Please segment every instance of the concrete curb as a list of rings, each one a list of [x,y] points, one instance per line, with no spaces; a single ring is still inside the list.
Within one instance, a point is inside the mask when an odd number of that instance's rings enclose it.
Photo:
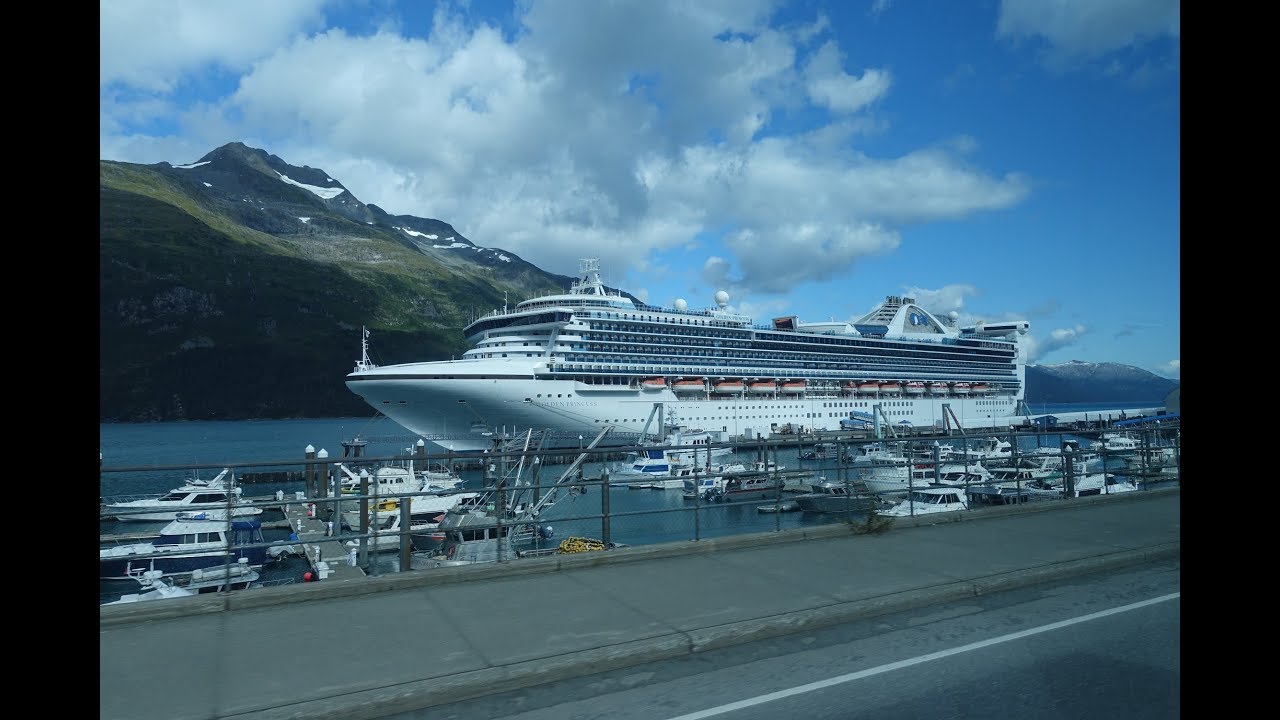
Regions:
[[[546,573],[759,546],[764,543],[774,544],[854,536],[864,534],[855,520],[818,526],[624,548],[606,551],[521,559],[514,561],[426,571],[412,571],[383,576],[324,582],[168,599],[163,602],[100,606],[100,627],[110,627],[211,613],[355,596],[365,594]],[[1180,493],[1179,487],[1147,491],[1095,496],[1059,501],[988,507],[970,511],[917,517],[894,518],[889,530],[957,522],[970,522],[1006,516],[1068,509],[1096,503],[1133,502]]]
[[[930,605],[1019,588],[1077,576],[1180,557],[1180,541],[939,585],[801,611],[758,618],[689,632],[675,632],[613,646],[330,697],[318,698],[281,707],[224,716],[251,720],[365,720],[442,705],[565,679],[638,665],[816,629]]]

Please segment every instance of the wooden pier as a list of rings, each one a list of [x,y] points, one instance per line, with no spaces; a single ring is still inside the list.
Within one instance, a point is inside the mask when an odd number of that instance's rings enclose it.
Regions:
[[[364,578],[366,574],[360,567],[347,565],[348,550],[342,543],[328,535],[329,523],[316,516],[311,516],[309,508],[321,507],[304,500],[295,500],[281,506],[285,519],[296,536],[309,563],[315,580]],[[335,534],[339,533],[340,521],[335,519],[333,526]]]

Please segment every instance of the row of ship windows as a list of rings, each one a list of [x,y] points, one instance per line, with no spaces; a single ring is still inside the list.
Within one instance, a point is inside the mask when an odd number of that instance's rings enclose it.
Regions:
[[[1001,363],[969,363],[962,371],[967,372],[983,369],[996,372],[1003,370],[1008,371],[1009,365]],[[641,363],[650,363],[649,367],[659,367],[662,359],[628,358],[618,363],[634,365]],[[932,372],[941,372],[941,369],[931,368],[923,363],[900,363],[899,366],[906,369],[893,372],[909,372],[914,367],[921,367],[928,368]],[[705,362],[703,366],[730,367],[730,362],[721,360]],[[883,374],[887,372],[884,368],[872,370],[856,366],[852,371],[861,373],[874,372]],[[484,353],[479,356],[488,359],[509,357],[509,353]],[[842,371],[850,371],[832,364],[823,364],[823,369]],[[586,360],[577,356],[568,356],[566,362],[586,362]],[[679,372],[697,372],[688,368],[666,368]],[[811,362],[802,368],[796,365],[793,369],[816,369]],[[671,358],[679,362],[688,362],[687,358]],[[524,357],[534,358],[540,354],[528,353]],[[779,358],[768,358],[774,360]]]
[[[827,408],[872,407],[878,404],[883,408],[911,407],[915,402],[891,401],[878,403],[867,401],[860,402],[822,402],[822,407]],[[994,400],[974,400],[971,404],[980,405],[996,405],[1006,401]],[[546,399],[574,397],[572,393],[566,394],[560,393],[554,394],[546,393]],[[765,406],[749,405],[741,408],[746,410],[759,409],[765,409]],[[791,408],[800,409],[805,408],[804,404],[780,406],[783,408]],[[726,410],[731,409],[728,405],[717,409]],[[544,397],[541,392],[535,396],[540,399]],[[838,414],[829,414],[833,417]]]
[[[689,356],[711,356],[717,352],[715,348],[725,347],[739,349],[749,348],[753,346],[750,342],[724,343],[716,342],[712,345],[703,345],[677,340],[676,342],[648,343],[641,345],[615,345],[610,342],[582,344],[569,342],[567,349],[574,352],[604,353],[650,352],[665,350],[678,357]],[[794,351],[791,343],[774,346],[755,347],[766,351],[763,356],[771,358],[809,357],[813,352]],[[897,357],[904,355],[926,358],[937,358],[938,351],[915,351],[897,348],[891,350],[877,347],[866,349],[874,354],[885,354]],[[517,346],[517,341],[504,341],[486,340],[479,344],[484,347],[495,347]],[[519,347],[543,348],[547,343],[540,341],[526,341],[518,341]],[[971,358],[974,354],[958,348],[945,354],[962,358]],[[622,341],[629,339],[610,336],[603,338],[586,337],[587,340]],[[816,357],[824,357],[832,353],[819,351]],[[687,348],[703,348],[707,349],[688,352]],[[558,346],[558,350],[565,350],[565,346]],[[761,352],[753,355],[761,357]]]
[[[809,413],[785,414],[753,415],[713,416],[693,417],[688,420],[693,422],[730,420],[737,422],[756,419],[773,420],[802,417],[807,418],[843,418],[847,416],[840,413],[829,413],[807,412]],[[601,424],[640,423],[645,421],[645,418],[631,419],[596,419],[594,423]],[[913,414],[908,410],[886,410],[885,414],[889,416],[899,416]]]

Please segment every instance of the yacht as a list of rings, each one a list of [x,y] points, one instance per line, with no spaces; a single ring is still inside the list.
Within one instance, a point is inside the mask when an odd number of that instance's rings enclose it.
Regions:
[[[212,481],[192,480],[162,496],[112,502],[104,504],[103,511],[121,521],[140,521],[153,522],[175,520],[179,514],[211,510],[225,511],[229,509],[233,516],[242,517],[262,514],[262,508],[240,503],[241,488],[235,485],[230,468],[224,468]]]
[[[968,508],[966,493],[965,489],[960,487],[929,487],[912,490],[908,498],[880,513],[888,517],[904,517],[964,510]]]
[[[1025,355],[1017,340],[1031,325],[1023,320],[959,325],[956,314],[935,315],[909,296],[889,296],[873,311],[850,322],[805,322],[794,316],[779,317],[764,325],[730,308],[728,292],[716,291],[713,306],[697,311],[680,298],[670,307],[649,306],[604,285],[596,259],[586,259],[567,292],[527,299],[480,316],[463,329],[470,347],[460,359],[376,366],[369,358],[369,330],[362,330],[360,358],[345,379],[346,386],[370,406],[429,442],[459,450],[482,451],[495,439],[526,428],[552,429],[552,447],[572,447],[607,425],[612,426],[610,445],[636,444],[655,433],[662,405],[688,420],[737,436],[769,432],[788,424],[835,431],[851,411],[878,412],[894,425],[939,426],[951,418],[966,428],[1007,426],[1025,411]],[[989,389],[984,395],[901,392],[904,382],[949,383],[952,389],[980,381]],[[776,383],[777,392],[759,392],[764,382]]]
[[[268,554],[259,520],[229,518],[224,511],[205,511],[198,513],[182,513],[160,531],[159,537],[150,542],[107,545],[100,548],[100,579],[133,579],[140,570],[158,571],[166,575],[182,574],[205,569],[241,565],[256,569],[262,566]],[[239,562],[242,557],[247,563]]]

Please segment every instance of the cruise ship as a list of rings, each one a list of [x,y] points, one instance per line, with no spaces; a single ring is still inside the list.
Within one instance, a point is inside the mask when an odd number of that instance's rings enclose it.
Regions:
[[[802,322],[795,316],[775,318],[768,326],[728,309],[728,293],[716,291],[714,307],[692,311],[682,298],[669,309],[641,304],[603,285],[597,259],[586,259],[567,293],[531,298],[476,319],[463,331],[471,347],[461,359],[377,366],[368,359],[368,331],[362,333],[361,357],[344,381],[350,390],[381,413],[444,450],[471,451],[492,448],[496,439],[530,429],[549,432],[554,447],[575,447],[594,438],[604,426],[612,426],[611,443],[624,444],[661,436],[664,427],[679,425],[753,437],[783,430],[838,430],[842,419],[869,413],[888,425],[944,426],[944,416],[964,427],[991,427],[1021,420],[1025,390],[1025,352],[1019,351],[1018,338],[1030,329],[1026,320],[958,326],[955,313],[940,317],[919,306],[912,297],[888,296],[876,309],[854,322]]]

